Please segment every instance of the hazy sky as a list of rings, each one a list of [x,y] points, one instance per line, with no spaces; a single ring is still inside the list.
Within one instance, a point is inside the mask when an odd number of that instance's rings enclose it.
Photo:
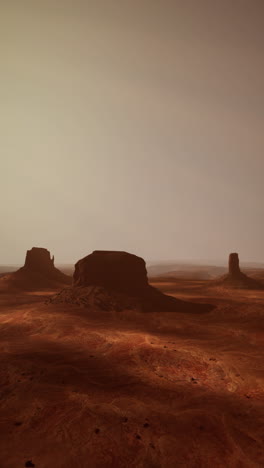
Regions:
[[[0,8],[0,88],[1,152],[0,175],[0,263],[23,263],[26,249],[36,246],[47,247],[55,256],[55,262],[74,262],[95,249],[112,249],[125,250],[141,255],[147,260],[164,259],[224,259],[230,251],[239,251],[242,260],[264,261],[264,1],[258,0],[2,0]]]

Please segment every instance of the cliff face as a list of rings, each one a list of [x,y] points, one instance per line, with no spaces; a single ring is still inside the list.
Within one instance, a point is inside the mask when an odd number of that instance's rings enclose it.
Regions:
[[[241,271],[240,272],[239,261],[239,257],[237,253],[231,253],[229,256],[229,275],[233,276],[231,277],[236,277],[240,275]]]
[[[33,247],[32,249],[27,251],[26,256],[24,267],[25,268],[29,270],[43,272],[47,272],[51,271],[55,269],[54,264],[54,256],[51,258],[50,252],[47,249],[43,248],[39,248]]]
[[[100,286],[113,290],[123,292],[138,292],[149,286],[148,285],[147,272],[144,260],[138,256],[124,252],[114,251],[94,251],[93,253],[78,261],[75,267],[74,277],[73,275],[74,286],[80,286],[84,287],[93,285]]]

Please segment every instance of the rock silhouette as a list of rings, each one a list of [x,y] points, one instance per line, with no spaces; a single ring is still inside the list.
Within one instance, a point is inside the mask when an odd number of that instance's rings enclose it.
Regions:
[[[46,272],[53,271],[54,269],[54,255],[51,259],[50,253],[47,249],[43,248],[39,248],[33,247],[32,249],[27,251],[26,256],[24,268],[34,271]]]
[[[122,292],[138,292],[147,287],[148,285],[147,272],[145,263],[143,259],[135,255],[124,252],[110,251],[94,251],[93,253],[78,261],[75,266],[75,271],[73,277],[74,286],[82,286],[82,287],[94,285],[100,286]]]
[[[229,275],[236,277],[240,275],[241,271],[240,272],[239,261],[239,257],[237,253],[231,253],[229,256]]]
[[[93,253],[80,260],[76,263],[72,287],[65,289],[49,300],[53,303],[66,303],[77,304],[81,306],[101,309],[102,310],[114,310],[119,311],[127,309],[133,309],[145,311],[182,311],[205,312],[212,310],[214,307],[207,304],[189,303],[164,294],[150,285],[149,286],[145,262],[142,258],[126,252],[114,251],[94,251]]]
[[[15,272],[5,276],[0,279],[0,290],[11,289],[34,290],[49,289],[57,289],[71,283],[71,278],[64,274],[54,266],[54,255],[51,259],[50,253],[47,249],[34,247],[32,249],[27,251],[24,266]]]
[[[252,278],[241,272],[239,262],[239,255],[236,253],[231,253],[229,256],[229,270],[228,274],[216,281],[216,283],[228,288],[241,289],[263,289],[264,285],[260,282]]]

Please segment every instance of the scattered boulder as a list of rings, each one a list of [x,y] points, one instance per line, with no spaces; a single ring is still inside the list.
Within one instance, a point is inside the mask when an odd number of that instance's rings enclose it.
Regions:
[[[51,259],[50,253],[47,249],[34,247],[32,249],[27,251],[24,266],[18,270],[5,276],[0,279],[0,290],[29,290],[56,289],[63,287],[63,286],[71,284],[72,280],[70,277],[64,274],[54,266],[54,255]]]
[[[124,310],[133,309],[145,311],[182,311],[205,312],[212,310],[214,307],[207,304],[189,303],[164,294],[160,291],[149,285],[148,280],[145,262],[142,258],[126,252],[114,251],[94,251],[93,253],[80,260],[76,263],[72,287],[64,289],[49,300],[49,302],[56,303],[64,303],[75,304],[94,309],[119,311]]]
[[[25,467],[31,468],[35,467],[35,464],[31,461],[33,460],[29,460],[25,462]]]

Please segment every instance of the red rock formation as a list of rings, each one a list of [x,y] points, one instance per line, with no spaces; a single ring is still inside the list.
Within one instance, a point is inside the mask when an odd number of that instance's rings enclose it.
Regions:
[[[92,285],[95,285],[122,292],[137,292],[147,287],[148,283],[145,261],[141,258],[125,252],[109,251],[94,251],[93,253],[78,261],[75,267],[75,271],[73,276],[74,286],[80,286],[84,287]]]
[[[260,282],[246,275],[240,270],[239,261],[239,257],[237,253],[231,253],[229,256],[229,273],[211,284],[220,285],[227,288],[240,289],[263,289],[264,285]]]
[[[51,302],[56,303],[62,302],[76,304],[90,308],[96,308],[106,310],[116,310],[133,309],[147,311],[174,311],[205,312],[211,310],[214,306],[208,305],[184,302],[173,297],[165,295],[148,284],[147,272],[146,270],[145,261],[141,258],[125,252],[107,251],[94,251],[92,254],[87,256],[76,263],[72,287],[63,290],[51,299]]]
[[[0,279],[0,290],[11,289],[30,290],[53,289],[57,289],[63,287],[64,285],[71,284],[72,280],[70,277],[64,274],[54,266],[54,255],[51,259],[50,252],[46,249],[33,247],[32,249],[27,251],[24,266],[17,271],[8,275],[7,275]]]
[[[26,256],[24,267],[24,268],[28,269],[32,271],[47,272],[54,270],[54,255],[51,259],[50,253],[47,249],[43,248],[39,248],[33,247],[32,249],[27,251]]]
[[[231,253],[229,256],[229,275],[230,275],[234,277],[238,276],[241,273],[239,265],[239,257],[237,253]]]

